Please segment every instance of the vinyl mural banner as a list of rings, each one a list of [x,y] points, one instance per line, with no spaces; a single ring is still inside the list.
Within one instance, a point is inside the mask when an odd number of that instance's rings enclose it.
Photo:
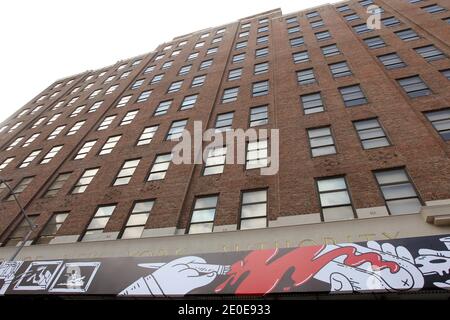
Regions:
[[[241,252],[217,253],[170,257],[110,258],[75,260],[24,261],[3,261],[0,266],[0,295],[26,294],[87,295],[138,296],[154,297],[196,295],[260,295],[301,292],[314,293],[389,292],[402,292],[422,290],[450,290],[450,235],[401,239],[364,243],[350,243],[293,248],[260,250]]]

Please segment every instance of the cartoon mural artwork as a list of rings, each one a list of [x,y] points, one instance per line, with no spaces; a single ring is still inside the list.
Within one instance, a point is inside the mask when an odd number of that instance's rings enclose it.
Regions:
[[[426,237],[362,243],[350,243],[281,249],[258,250],[243,252],[203,254],[199,256],[172,257],[106,258],[95,261],[35,261],[31,262],[7,261],[0,264],[0,295],[21,294],[81,294],[153,297],[220,294],[229,295],[263,295],[281,293],[306,292],[326,292],[334,294],[360,292],[407,292],[423,290],[450,290],[450,235]]]
[[[76,262],[72,263],[65,263],[58,276],[56,281],[54,282],[48,292],[73,293],[84,293],[88,291],[89,287],[95,276],[100,266],[101,262]]]
[[[3,295],[9,287],[12,282],[14,279],[16,271],[17,271],[22,264],[22,261],[6,261],[0,264],[0,285],[1,283],[0,291],[0,295]]]

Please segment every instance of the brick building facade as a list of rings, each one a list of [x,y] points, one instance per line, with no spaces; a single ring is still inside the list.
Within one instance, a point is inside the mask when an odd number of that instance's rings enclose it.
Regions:
[[[279,9],[244,18],[232,23],[184,35],[160,45],[152,52],[94,71],[89,71],[55,82],[0,125],[0,173],[18,193],[18,198],[38,226],[22,252],[23,258],[47,257],[122,256],[211,252],[262,247],[285,247],[315,243],[444,234],[450,231],[450,89],[450,6],[448,1],[373,0],[381,9],[381,29],[366,29],[367,8],[373,1],[349,1],[284,15]],[[169,153],[178,142],[165,139],[173,123],[185,125],[192,132],[194,121],[201,121],[206,129],[230,125],[233,129],[254,127],[280,130],[280,167],[277,175],[263,176],[257,169],[246,169],[246,165],[225,165],[221,174],[204,175],[205,165],[169,165],[164,179],[148,181],[158,157]],[[6,186],[2,184],[0,208],[1,257],[6,259],[25,234],[22,217]],[[208,214],[193,219],[197,200],[217,197]],[[245,203],[246,193],[261,191],[256,202]],[[130,222],[130,215],[144,213],[137,222]]]

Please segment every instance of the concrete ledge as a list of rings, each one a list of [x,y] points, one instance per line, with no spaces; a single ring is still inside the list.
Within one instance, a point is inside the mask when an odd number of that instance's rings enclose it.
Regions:
[[[427,223],[433,224],[437,226],[446,226],[450,225],[450,204],[446,205],[442,205],[426,206],[422,207],[421,211],[420,213]]]
[[[388,210],[387,210],[386,206],[381,206],[379,207],[360,208],[356,209],[357,217],[360,219],[374,218],[378,217],[389,216]]]
[[[213,232],[220,232],[235,231],[237,230],[237,226],[236,224],[232,224],[230,225],[224,225],[214,226]]]
[[[99,241],[116,240],[118,236],[119,232],[106,232],[106,233],[87,235],[86,234],[83,238],[83,242]]]
[[[430,206],[445,205],[450,205],[450,199],[441,199],[443,200],[438,200],[426,201],[426,206]]]
[[[142,235],[141,238],[155,237],[168,236],[172,236],[177,234],[176,231],[177,233],[176,227],[166,227],[168,228],[164,228],[146,229],[144,230]]]
[[[269,221],[269,227],[278,227],[287,226],[300,225],[309,224],[320,223],[321,221],[320,213],[315,213],[311,214],[294,215],[288,216],[280,216],[277,220]]]
[[[65,236],[58,236],[51,240],[49,244],[59,244],[72,243],[77,242],[80,236],[81,235],[67,235]]]

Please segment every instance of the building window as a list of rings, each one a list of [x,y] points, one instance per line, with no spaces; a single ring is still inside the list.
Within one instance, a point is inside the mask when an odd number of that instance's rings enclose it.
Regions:
[[[329,65],[330,71],[334,78],[335,78],[353,75],[346,61],[341,61],[343,62],[334,63]]]
[[[85,123],[87,121],[83,120],[75,123],[67,133],[66,135],[68,136],[76,134],[79,130]]]
[[[30,137],[30,138],[26,140],[24,144],[23,143],[22,147],[27,147],[33,142],[40,136],[40,133],[36,133],[34,134]]]
[[[395,215],[416,213],[420,212],[422,205],[418,195],[405,169],[400,168],[398,169],[394,169],[379,171],[375,171],[375,176],[382,193],[390,214]]]
[[[94,91],[93,91],[89,97],[88,98],[88,99],[92,99],[99,95],[102,90],[103,89],[98,89]],[[84,90],[85,90],[88,88],[86,87]]]
[[[185,129],[188,120],[184,119],[186,120],[180,120],[172,122],[171,126],[167,134],[166,139],[167,140],[175,140],[181,138]]]
[[[255,64],[254,67],[254,75],[257,75],[262,74],[268,72],[269,68],[269,66],[268,62],[264,62],[264,63]]]
[[[241,53],[241,54],[234,55],[232,59],[232,63],[236,63],[241,62],[245,60],[245,53]]]
[[[164,77],[164,74],[157,74],[159,75],[155,75],[152,79],[150,83],[150,85],[151,85],[161,82],[161,81]]]
[[[295,33],[300,32],[300,26],[296,25],[298,26],[291,27],[287,29],[288,33],[288,34],[292,34]]]
[[[291,18],[286,18],[286,22],[287,24],[296,23],[298,22],[297,17],[289,17]]]
[[[338,7],[337,6],[337,11],[341,12],[341,13],[345,12],[350,11],[350,7],[347,5],[343,5]]]
[[[445,109],[441,110],[426,112],[425,114],[428,119],[431,123],[435,129],[445,141],[450,141],[450,108]]]
[[[175,50],[171,53],[170,57],[174,57],[179,55],[181,52],[181,50]]]
[[[261,58],[267,56],[269,54],[269,50],[266,46],[265,48],[263,48],[255,50],[255,57],[257,58]]]
[[[354,31],[358,34],[361,34],[373,31],[373,29],[369,29],[366,22],[362,24],[356,25],[352,27]]]
[[[116,115],[111,115],[113,116],[109,116],[104,119],[97,129],[97,131],[100,131],[108,129],[108,128],[114,120],[116,117]]]
[[[296,37],[298,38],[293,38],[289,40],[290,42],[291,47],[298,47],[304,45],[304,38],[302,37]]]
[[[100,206],[98,207],[94,216],[90,222],[88,226],[81,239],[81,241],[89,240],[90,236],[94,236],[102,233],[114,211],[117,205],[108,205],[106,206]]]
[[[414,30],[410,29],[404,29],[406,30],[402,30],[394,32],[402,41],[411,41],[416,40],[420,38]]]
[[[117,89],[119,85],[114,85],[109,88],[108,89],[105,93],[105,95],[108,95],[112,93]]]
[[[340,54],[340,52],[336,44],[332,44],[332,45],[321,47],[323,55],[326,57],[328,57]]]
[[[192,65],[189,65],[181,67],[178,73],[179,76],[185,75],[189,73],[192,67]]]
[[[26,157],[20,165],[19,168],[23,168],[28,167],[35,158],[40,154],[42,150],[34,150]]]
[[[19,137],[15,139],[6,149],[8,151],[12,150],[12,149],[20,143],[24,138],[25,137]]]
[[[0,171],[6,168],[15,158],[16,157],[8,157],[10,158],[6,158],[0,165]]]
[[[206,78],[206,75],[200,75],[202,76],[197,76],[193,78],[191,85],[191,87],[196,87],[203,86],[204,83]]]
[[[7,201],[11,201],[14,200],[14,195],[18,196],[29,186],[33,179],[33,177],[24,177],[19,183],[19,184],[14,187],[12,194],[11,192],[5,200]]]
[[[319,42],[320,41],[331,39],[331,35],[329,31],[325,31],[321,32],[315,33],[316,38]]]
[[[386,44],[382,38],[378,36],[374,37],[364,39],[365,44],[367,45],[369,49],[373,49],[385,47],[386,45]]]
[[[75,194],[84,193],[87,188],[99,170],[99,168],[95,168],[93,169],[89,169],[85,170],[83,174],[79,179],[72,190],[72,194]]]
[[[103,101],[99,101],[95,103],[90,107],[90,110],[89,108],[88,113],[91,113],[96,111],[100,108],[103,103]]]
[[[359,1],[360,5],[364,7],[366,7],[372,4],[374,4],[373,0],[363,0]]]
[[[250,127],[254,127],[267,124],[268,122],[268,107],[269,106],[265,105],[264,106],[260,106],[251,108],[250,111]]]
[[[267,18],[262,18],[258,20],[258,24],[263,24],[268,23],[269,19]]]
[[[54,115],[48,120],[47,125],[47,126],[53,124],[61,115],[61,113],[59,113]],[[21,122],[17,124],[12,127],[9,131],[10,132],[11,132],[17,128],[22,122]]]
[[[445,54],[434,46],[433,45],[429,45],[424,47],[416,48],[414,50],[427,61],[430,62],[432,61],[446,58]]]
[[[316,29],[324,26],[324,24],[323,20],[319,20],[315,21],[312,21],[310,24],[312,29]]]
[[[207,60],[203,61],[200,65],[199,70],[205,70],[207,69],[212,65],[213,61],[214,60]]]
[[[51,134],[47,137],[47,140],[52,140],[56,138],[62,131],[67,126],[63,125],[61,126],[59,126],[53,130]]]
[[[165,179],[166,173],[170,165],[170,163],[172,159],[172,155],[173,154],[170,153],[166,154],[158,155],[155,160],[151,170],[148,178],[147,181],[152,181]]]
[[[123,107],[129,102],[132,97],[132,95],[126,95],[128,96],[123,96],[119,101],[116,106],[118,108]]]
[[[252,93],[253,97],[256,97],[266,95],[269,93],[269,81],[260,81],[262,82],[257,82],[252,84]]]
[[[232,88],[224,89],[222,99],[222,103],[227,103],[232,102],[237,100],[238,95],[239,91],[239,87],[236,87]]]
[[[239,69],[234,69],[229,71],[228,76],[228,81],[239,80],[241,78],[242,74],[242,68],[237,68]]]
[[[265,167],[269,166],[268,165],[268,140],[259,140],[257,141],[252,141],[247,143],[246,164],[246,168],[247,170]]]
[[[161,70],[166,70],[170,68],[172,66],[173,62],[174,61],[166,61],[166,63],[165,61],[161,67]]]
[[[267,227],[267,190],[260,190],[256,191],[246,191],[242,193],[240,220],[240,224],[239,229],[241,230],[263,228]]]
[[[134,204],[133,208],[129,217],[126,223],[123,231],[120,237],[122,239],[131,239],[140,238],[144,230],[145,226],[154,204],[154,201],[139,201]]]
[[[18,243],[21,243],[23,239],[28,233],[30,229],[30,225],[26,219],[22,219],[20,223],[15,229],[8,237],[5,241],[4,247],[5,246],[16,246],[20,244]],[[31,223],[34,224],[36,220],[39,215],[28,215],[28,217]]]
[[[434,4],[430,5],[422,7],[420,8],[427,12],[431,14],[434,14],[443,12],[447,11],[446,9],[442,7],[437,4]]]
[[[199,48],[204,46],[205,44],[205,42],[198,42],[200,43],[196,43],[194,47],[195,48]]]
[[[63,147],[62,145],[60,146],[56,146],[50,149],[50,150],[44,157],[40,162],[40,164],[46,164],[50,162],[58,153]]]
[[[218,198],[218,196],[207,196],[203,197],[199,197],[195,199],[195,203],[192,214],[188,233],[191,234],[208,233],[213,231],[214,220]]]
[[[211,44],[213,44],[221,42],[223,38],[221,37],[218,37],[214,38],[211,42]]]
[[[360,17],[355,13],[354,13],[344,16],[345,20],[349,22],[354,21],[360,19]]]
[[[133,160],[129,160],[125,161],[116,177],[116,178],[113,184],[114,186],[127,185],[130,181],[135,171],[139,164],[140,160],[141,159],[135,159]]]
[[[316,92],[318,93],[313,93],[299,96],[303,107],[303,110],[304,114],[309,114],[321,112],[325,111],[325,109],[320,92]]]
[[[183,80],[178,81],[172,82],[167,91],[167,93],[171,93],[176,92],[180,90],[183,83]]]
[[[136,103],[140,103],[146,101],[147,101],[150,96],[152,92],[152,90],[149,90],[141,92],[141,94],[139,95],[137,100]]]
[[[298,52],[293,54],[293,59],[294,63],[298,63],[305,62],[309,61],[309,55],[307,51],[301,51],[303,52]]]
[[[45,228],[43,229],[35,243],[38,244],[49,244],[55,237],[58,231],[66,219],[69,214],[69,212],[65,212],[61,213],[57,213],[53,214],[45,226]]]
[[[193,53],[192,53],[188,56],[187,61],[191,61],[196,59],[198,57],[199,53],[197,52]]]
[[[37,127],[45,121],[46,117],[42,117],[40,118],[34,123],[32,127],[33,129]]]
[[[363,149],[370,149],[382,147],[390,146],[390,143],[385,133],[378,120],[379,119],[374,119],[362,120],[353,122],[356,130],[360,139]]]
[[[351,86],[350,86],[339,88],[339,90],[343,100],[346,107],[350,107],[364,104],[368,103],[367,99],[364,94],[360,86],[358,85],[353,85]]]
[[[247,46],[247,41],[242,41],[237,43],[236,42],[235,48],[236,50],[246,48]]]
[[[400,79],[397,79],[397,83],[398,82],[405,92],[410,98],[414,98],[422,96],[426,96],[431,94],[431,90],[428,87],[419,76],[413,76],[411,77],[404,78]]]
[[[122,126],[126,125],[131,124],[134,119],[138,113],[140,111],[138,110],[134,110],[126,113],[126,114],[119,125],[120,126]]]
[[[310,68],[308,69],[297,71],[297,78],[298,84],[303,85],[314,83],[316,82],[316,80],[313,68]]]
[[[117,135],[119,136],[115,136],[109,137],[101,149],[99,153],[99,155],[101,155],[110,154],[121,138],[121,135]]]
[[[194,94],[196,95],[185,96],[183,100],[180,107],[180,110],[185,110],[190,109],[194,107],[196,102],[197,102],[198,94]]]
[[[257,30],[258,33],[268,32],[269,30],[269,26],[267,25],[265,26],[259,27]]]
[[[167,100],[159,103],[158,107],[155,109],[154,116],[157,116],[162,115],[167,113],[171,105],[173,100]]]
[[[327,155],[336,154],[336,149],[330,126],[318,128],[311,129],[307,129],[308,135],[311,151],[312,157],[315,157]]]
[[[129,71],[124,72],[122,75],[121,75],[119,79],[121,80],[126,78],[132,73]]]
[[[264,35],[266,36],[261,36],[256,39],[256,43],[259,44],[268,43],[269,37],[268,35]]]
[[[445,69],[447,70],[442,70],[440,71],[443,76],[448,80],[450,80],[450,69]]]
[[[323,222],[353,219],[355,216],[345,177],[335,177],[316,180],[322,212]]]
[[[85,105],[81,106],[80,106],[75,109],[70,115],[69,117],[75,117],[79,115],[85,107]]]
[[[223,173],[226,157],[227,152],[227,148],[226,146],[223,146],[219,147],[215,147],[208,149],[208,154],[205,165],[203,173],[204,176],[209,175],[219,174]]]
[[[386,69],[393,69],[405,67],[406,65],[396,53],[392,53],[390,54],[382,55],[377,57],[382,64],[383,64]]]
[[[222,29],[218,29],[216,33],[217,34],[223,34],[226,30],[226,28],[220,28]]]
[[[240,38],[247,37],[249,35],[249,31],[242,31],[244,32],[240,32],[238,36]]]
[[[214,54],[218,52],[218,48],[216,47],[212,48],[209,48],[206,53],[206,55],[210,55]]]
[[[234,114],[234,112],[227,112],[229,113],[225,113],[217,115],[215,126],[215,132],[220,132],[227,131],[232,129],[232,125]]]
[[[144,83],[145,79],[140,79],[136,81],[135,81],[131,87],[132,91],[133,90],[138,88]]]
[[[306,17],[309,19],[316,17],[320,17],[319,13],[316,11],[312,11],[314,12],[310,12],[306,14]]]
[[[158,125],[154,125],[156,126],[147,127],[144,129],[138,140],[137,145],[137,146],[150,144],[159,126]]]
[[[55,197],[57,193],[61,190],[64,184],[69,178],[71,174],[70,172],[68,173],[62,173],[57,176],[57,177],[47,190],[43,196],[43,197],[48,198]]]
[[[96,144],[97,140],[91,140],[93,141],[89,141],[85,142],[74,158],[74,160],[84,159],[93,147]]]
[[[251,28],[249,27],[251,27],[251,23],[246,23],[242,25],[241,24],[241,29]]]
[[[400,22],[397,18],[393,17],[389,17],[381,20],[384,26],[387,27],[392,27],[400,24]]]

